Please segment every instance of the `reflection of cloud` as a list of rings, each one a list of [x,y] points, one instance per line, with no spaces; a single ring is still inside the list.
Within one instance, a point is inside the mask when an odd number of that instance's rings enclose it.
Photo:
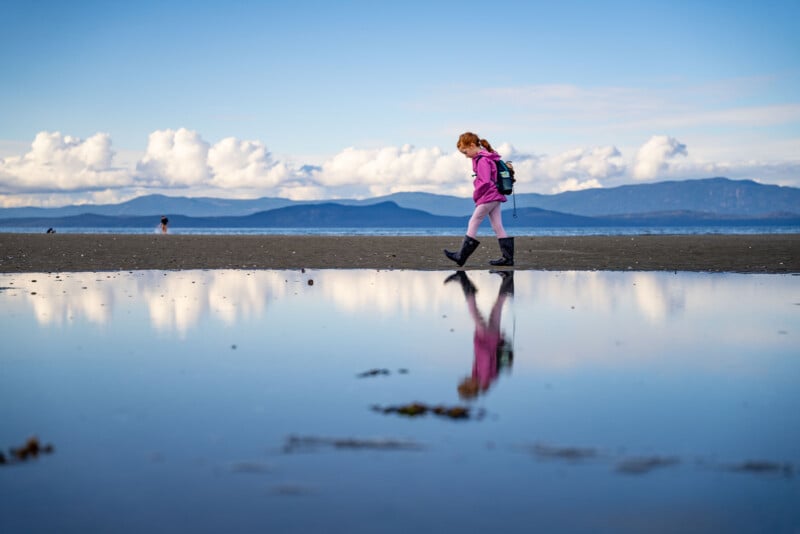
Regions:
[[[386,319],[388,328],[406,328],[392,323],[407,323],[408,332],[422,344],[442,341],[424,336],[442,331],[471,331],[471,323],[465,309],[461,287],[443,283],[447,272],[322,270],[303,273],[296,271],[202,271],[121,273],[110,276],[92,273],[62,274],[0,275],[0,285],[20,290],[0,293],[0,297],[19,296],[41,326],[78,325],[82,322],[105,325],[144,316],[151,330],[184,337],[215,324],[238,328],[247,321],[272,325],[274,319],[304,323],[313,317],[311,335],[322,323],[347,334],[360,332],[362,318],[374,325]],[[774,345],[783,351],[788,336],[768,335],[779,330],[791,331],[791,319],[770,316],[786,304],[780,284],[765,284],[757,278],[695,273],[611,272],[523,272],[515,274],[515,298],[506,303],[505,330],[515,336],[515,348],[522,356],[520,363],[559,370],[589,365],[636,366],[663,361],[677,362],[696,357],[697,339],[714,338],[710,354],[703,354],[704,366],[719,365],[719,355],[758,350]],[[496,297],[501,277],[478,270],[469,275],[477,287],[478,309],[489,310]],[[758,303],[755,308],[742,306],[742,302]],[[6,306],[12,301],[1,299],[0,304]],[[365,333],[366,339],[377,334]]]
[[[663,324],[669,317],[680,313],[684,308],[685,295],[680,288],[672,287],[671,280],[658,277],[652,273],[635,273],[633,276],[634,294],[638,307],[649,321],[655,324]]]
[[[268,296],[285,293],[285,278],[274,272],[200,271],[172,272],[165,273],[153,271],[145,274],[138,282],[139,291],[147,302],[152,325],[159,330],[175,330],[184,334],[204,317],[209,316],[228,324],[235,324],[238,320],[260,317],[264,313]]]
[[[202,301],[198,300],[197,295],[200,291],[191,279],[178,276],[162,276],[161,273],[153,272],[145,274],[145,279],[139,279],[140,292],[147,304],[149,311],[151,324],[155,329],[169,331],[173,330],[184,333],[197,322],[207,309],[207,305]]]
[[[302,274],[296,271],[143,271],[132,274],[120,273],[111,278],[93,273],[83,273],[56,275],[40,274],[30,276],[37,279],[36,286],[27,283],[24,290],[38,292],[27,297],[40,324],[61,324],[75,319],[101,324],[109,321],[114,313],[121,313],[114,304],[128,306],[144,302],[152,326],[157,330],[186,333],[206,317],[231,325],[242,320],[259,318],[265,314],[268,300],[280,299],[305,290],[321,296],[339,310],[349,313],[374,312],[378,314],[393,314],[399,312],[407,318],[417,313],[438,309],[453,301],[453,292],[444,287],[442,277],[414,271],[379,272],[375,271],[318,271]],[[479,293],[479,300],[488,306],[494,295],[489,290]],[[491,277],[493,283],[499,285],[499,277]],[[315,280],[313,287],[307,284],[308,280]]]
[[[652,324],[662,324],[666,321],[679,315],[684,311],[687,294],[685,280],[679,284],[661,273],[639,272],[628,273],[567,271],[545,276],[534,276],[532,285],[517,284],[517,293],[524,298],[527,293],[534,299],[560,303],[570,306],[580,302],[581,309],[592,312],[609,313],[631,306],[637,314],[646,317]]]
[[[18,275],[16,285],[32,308],[38,322],[43,325],[57,325],[79,320],[100,324],[108,323],[113,315],[125,312],[120,306],[129,307],[144,303],[151,324],[156,330],[186,333],[207,318],[231,325],[243,320],[258,319],[265,315],[268,301],[287,297],[305,291],[314,298],[321,297],[335,308],[349,314],[369,313],[410,317],[452,307],[460,294],[449,286],[445,287],[441,273],[402,271],[321,270],[302,274],[296,271],[147,271],[130,274],[122,273],[111,276],[92,273]],[[690,306],[703,306],[703,291],[695,291],[691,282],[657,273],[560,272],[544,274],[536,272],[525,278],[518,272],[516,288],[518,299],[566,308],[579,303],[580,310],[607,314],[629,308],[652,325],[662,325],[679,316]],[[471,278],[480,290],[477,295],[480,306],[490,307],[500,283],[500,277],[487,273],[472,273]],[[316,282],[312,287],[307,284],[311,278]]]
[[[118,307],[144,302],[152,325],[156,330],[186,332],[197,325],[205,317],[211,317],[231,325],[240,320],[261,317],[264,313],[268,298],[283,295],[287,293],[285,273],[271,272],[190,271],[175,272],[145,271],[132,274],[116,274],[112,276],[92,273],[38,274],[17,275],[14,285],[32,308],[38,323],[42,325],[58,325],[80,320],[96,324],[107,324],[114,314],[123,312]]]
[[[423,311],[438,308],[441,299],[451,300],[452,294],[442,294],[442,280],[425,273],[410,271],[402,271],[392,272],[390,277],[378,272],[350,271],[328,271],[315,273],[314,277],[323,281],[320,285],[325,296],[335,303],[336,307],[347,312],[362,312],[368,309],[379,313],[394,312],[399,309],[405,317],[417,311]]]
[[[239,276],[234,273],[222,273],[217,273],[208,284],[208,302],[213,314],[228,324],[233,324],[238,320],[243,318],[256,317],[263,315],[266,305],[267,296],[285,292],[286,282],[281,278],[273,276],[265,277],[268,273],[256,273]]]
[[[96,324],[105,324],[110,320],[115,300],[111,284],[103,284],[89,283],[83,279],[74,279],[68,275],[56,275],[36,274],[31,276],[29,281],[22,280],[17,285],[24,287],[26,298],[33,308],[34,315],[40,325],[61,325],[69,322],[78,317],[85,318],[88,322]]]
[[[460,286],[443,282],[450,272],[321,270],[302,273],[298,271],[149,271],[108,275],[100,273],[0,275],[0,287],[17,288],[0,291],[0,310],[11,316],[29,313],[28,321],[46,327],[97,324],[123,330],[162,332],[174,337],[196,337],[197,331],[250,327],[277,337],[288,327],[294,337],[339,332],[342,338],[354,338],[360,347],[383,343],[383,333],[373,329],[387,327],[386,340],[397,336],[421,351],[411,356],[422,361],[426,349],[433,346],[439,362],[461,357],[473,330]],[[558,272],[520,271],[515,274],[515,298],[507,300],[503,318],[506,333],[514,337],[518,371],[581,368],[594,366],[633,369],[648,365],[664,366],[689,364],[711,370],[731,369],[738,373],[775,373],[762,357],[793,355],[797,318],[791,313],[793,281],[790,277],[694,273],[642,272]],[[472,271],[469,276],[477,287],[478,310],[488,311],[496,299],[501,277],[486,271]],[[276,350],[292,340],[276,341]],[[452,351],[450,340],[462,348]]]
[[[667,365],[690,361],[709,369],[729,366],[732,355],[743,356],[737,372],[769,373],[762,360],[750,358],[755,354],[791,354],[787,337],[777,334],[781,329],[789,331],[796,322],[785,313],[789,301],[786,290],[793,282],[787,277],[693,273],[647,272],[532,272],[517,273],[515,306],[518,322],[516,347],[521,351],[529,350],[539,367],[562,369],[590,365],[635,366],[652,364]]]

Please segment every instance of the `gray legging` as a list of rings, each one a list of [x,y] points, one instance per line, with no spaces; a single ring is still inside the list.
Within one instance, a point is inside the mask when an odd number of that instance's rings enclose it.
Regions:
[[[505,238],[507,235],[502,223],[501,206],[501,202],[496,201],[477,205],[470,219],[466,235],[472,238],[476,238],[478,229],[480,225],[488,214],[490,222],[492,228],[498,238]]]

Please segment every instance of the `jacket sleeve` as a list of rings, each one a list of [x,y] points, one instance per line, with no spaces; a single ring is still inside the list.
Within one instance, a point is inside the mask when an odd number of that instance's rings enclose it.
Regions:
[[[485,157],[480,157],[475,166],[476,178],[474,182],[474,187],[473,200],[477,203],[481,198],[485,197],[493,191],[496,186],[493,173],[496,173],[496,167],[493,161]]]

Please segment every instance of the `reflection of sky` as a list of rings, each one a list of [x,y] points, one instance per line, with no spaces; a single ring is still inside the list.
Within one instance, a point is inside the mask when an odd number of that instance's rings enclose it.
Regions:
[[[333,318],[365,315],[411,321],[421,314],[437,313],[452,305],[452,290],[430,273],[410,271],[383,272],[342,270],[301,273],[296,271],[188,271],[172,272],[32,274],[3,276],[8,303],[15,303],[14,314],[32,313],[40,326],[61,326],[85,324],[104,325],[121,316],[146,314],[153,330],[183,336],[203,328],[207,322],[236,326],[237,322],[264,320],[271,302],[314,297],[313,305],[333,308]],[[789,329],[795,304],[786,301],[793,289],[792,278],[748,275],[582,272],[517,272],[515,314],[524,329],[521,335],[544,328],[567,336],[556,340],[560,347],[575,345],[573,353],[594,352],[588,356],[594,359],[605,352],[579,348],[581,341],[591,340],[590,347],[606,340],[631,343],[649,353],[668,345],[696,342],[697,337],[717,337],[716,346],[760,345],[785,342],[777,333]],[[491,307],[493,293],[483,290],[477,297],[483,308]],[[486,278],[491,287],[500,284],[497,276]],[[562,359],[550,360],[554,364],[564,363]]]
[[[672,513],[689,514],[704,505],[712,530],[748,530],[766,516],[780,526],[797,526],[797,477],[733,474],[722,467],[753,459],[800,465],[798,424],[800,364],[800,277],[771,275],[574,272],[516,272],[515,295],[503,308],[502,328],[514,348],[514,363],[471,405],[487,410],[484,420],[456,423],[428,418],[413,421],[376,414],[368,406],[413,402],[459,404],[457,385],[473,369],[473,325],[459,282],[444,283],[445,272],[323,270],[319,271],[204,271],[1,275],[0,448],[6,449],[34,433],[56,445],[58,453],[31,466],[0,469],[0,512],[0,530],[12,532],[23,510],[42,510],[37,524],[47,531],[47,517],[68,521],[63,531],[92,529],[69,511],[75,502],[91,502],[105,531],[123,516],[136,532],[163,521],[165,530],[307,530],[357,515],[376,531],[381,515],[358,515],[365,509],[385,510],[400,532],[420,526],[398,510],[405,506],[398,494],[412,499],[419,520],[440,528],[524,530],[522,520],[552,531],[566,515],[558,515],[566,499],[593,518],[625,517],[631,508],[671,525]],[[287,435],[408,439],[425,445],[425,453],[323,451],[292,455],[279,453]],[[633,479],[614,474],[614,463],[627,456],[677,456],[679,465]],[[589,463],[541,461],[529,452],[537,444],[592,447],[603,453]],[[500,275],[470,271],[480,312],[487,317],[499,293]],[[488,506],[498,511],[497,522],[468,520],[462,510]],[[174,507],[194,516],[187,525],[172,525],[163,511]],[[276,487],[310,493],[296,502],[275,496]],[[765,509],[758,517],[734,506],[742,498]],[[243,476],[230,466],[243,463],[267,474]],[[388,369],[388,375],[359,379],[356,374],[372,368]],[[136,521],[127,503],[132,498],[148,511]],[[528,517],[531,499],[541,504],[535,517]],[[308,506],[315,514],[291,513]]]

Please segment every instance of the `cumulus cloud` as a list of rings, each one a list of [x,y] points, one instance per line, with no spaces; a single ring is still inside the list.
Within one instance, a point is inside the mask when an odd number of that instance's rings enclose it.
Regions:
[[[360,188],[370,195],[382,195],[400,191],[419,191],[440,192],[464,189],[462,183],[466,181],[470,188],[472,183],[465,179],[470,171],[463,156],[458,152],[445,154],[438,147],[418,149],[410,145],[399,147],[388,147],[377,149],[367,149],[347,148],[323,164],[320,169],[313,172],[314,178],[319,185],[329,188]]]
[[[43,131],[36,135],[29,152],[21,156],[14,156],[0,159],[0,191],[7,193],[51,192],[86,190],[93,190],[126,185],[129,181],[128,172],[112,167],[113,152],[111,148],[111,139],[108,133],[98,133],[84,140],[57,132],[49,132]]]
[[[682,144],[675,138],[663,135],[657,135],[651,137],[638,151],[635,157],[635,161],[632,174],[635,179],[642,180],[655,178],[669,169],[672,160],[678,156],[688,156],[687,146]]]
[[[509,145],[501,145],[497,151],[513,160],[516,171],[517,192],[561,193],[559,192],[579,190],[603,186],[603,182],[611,178],[623,176],[629,167],[620,151],[615,146],[605,146],[589,148],[577,148],[553,155],[542,155],[521,153]]]
[[[149,135],[146,150],[133,169],[118,171],[118,182],[99,184],[92,198],[131,197],[133,191],[169,193],[176,190],[190,190],[195,194],[232,197],[275,195],[298,200],[374,197],[403,191],[418,191],[469,197],[472,193],[471,163],[456,151],[446,152],[437,147],[417,148],[411,145],[365,149],[348,147],[317,166],[302,165],[295,167],[284,161],[275,161],[264,143],[228,137],[211,146],[198,132],[181,128],[155,131]],[[499,144],[498,149],[504,157],[515,161],[519,192],[556,192],[601,186],[604,179],[624,172],[627,164],[614,146],[576,149],[553,156],[540,156],[519,152],[511,144]],[[57,153],[54,145],[72,147],[73,152],[70,165],[62,165],[63,172],[82,175],[111,167],[110,138],[102,133],[82,143],[65,137],[55,144],[52,138],[44,133],[37,136],[32,153],[24,157],[39,161],[48,159],[39,155]],[[8,206],[12,199],[0,197]],[[52,205],[53,197],[45,201]]]
[[[229,187],[236,188],[273,188],[289,177],[291,173],[286,164],[272,161],[271,155],[263,143],[256,141],[244,141],[229,137],[215,144],[208,152],[208,165],[213,176],[212,185],[223,188]]]
[[[169,129],[156,131],[150,134],[146,151],[144,158],[137,165],[137,174],[140,179],[154,185],[176,187],[185,187],[204,184],[210,180],[211,174],[208,163],[209,144],[202,139],[198,133],[184,128],[176,130]]]
[[[426,192],[470,198],[472,191],[471,163],[455,150],[447,152],[437,147],[392,146],[377,148],[346,148],[316,166],[274,158],[263,142],[229,137],[211,145],[198,132],[181,128],[160,130],[150,133],[144,155],[129,158],[126,168],[114,167],[110,136],[101,132],[84,140],[58,133],[40,132],[25,155],[0,158],[0,206],[48,206],[89,203],[114,203],[150,193],[215,196],[229,198],[276,196],[297,200],[318,200],[342,198],[366,198],[406,191]],[[495,145],[505,159],[515,161],[517,193],[556,193],[623,184],[633,180],[698,178],[712,176],[749,178],[792,186],[800,162],[714,161],[688,160],[688,147],[673,137],[657,134],[625,155],[613,145],[575,148],[551,155],[518,150],[510,144]]]
[[[570,191],[576,191],[602,187],[602,184],[596,179],[592,179],[584,181],[580,181],[575,178],[569,178],[561,181],[549,191],[554,194]]]
[[[619,151],[614,146],[607,146],[588,149],[578,148],[544,159],[541,166],[543,171],[550,177],[555,179],[570,178],[584,178],[600,179],[621,174],[625,171],[626,165]]]
[[[177,130],[167,129],[154,132],[150,134],[145,155],[136,165],[137,180],[150,186],[173,188],[201,188],[259,194],[273,189],[292,177],[295,172],[284,162],[274,161],[266,146],[260,141],[241,140],[233,137],[223,139],[212,146],[195,131],[182,128]],[[296,171],[302,176],[303,171]]]

